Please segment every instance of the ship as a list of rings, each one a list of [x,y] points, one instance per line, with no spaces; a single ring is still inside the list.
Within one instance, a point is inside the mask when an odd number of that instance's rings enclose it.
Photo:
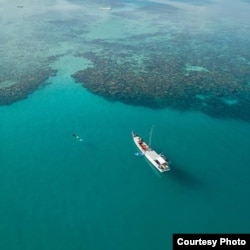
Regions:
[[[156,169],[160,172],[165,172],[170,170],[169,163],[168,159],[162,154],[159,154],[155,151],[139,136],[133,132],[132,131],[132,135],[134,142],[141,152]]]
[[[98,9],[103,10],[107,10],[111,11],[112,9],[112,7],[111,6],[107,6],[105,7],[101,7]]]

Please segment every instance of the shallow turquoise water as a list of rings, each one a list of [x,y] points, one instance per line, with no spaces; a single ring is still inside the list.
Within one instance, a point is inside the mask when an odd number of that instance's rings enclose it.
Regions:
[[[124,105],[117,102],[108,102],[85,91],[78,85],[74,84],[60,75],[52,80],[52,84],[36,92],[27,99],[6,107],[0,107],[1,125],[1,159],[0,182],[1,208],[0,221],[1,249],[161,249],[171,246],[171,234],[177,232],[249,232],[249,166],[250,158],[249,151],[250,125],[244,122],[229,120],[216,120],[199,113],[182,113],[166,109],[161,111]],[[153,124],[152,146],[157,150],[165,153],[172,161],[172,170],[164,175],[157,174],[143,157],[134,157],[135,148],[130,133],[133,129],[147,140]],[[81,143],[71,136],[73,132],[84,138]]]

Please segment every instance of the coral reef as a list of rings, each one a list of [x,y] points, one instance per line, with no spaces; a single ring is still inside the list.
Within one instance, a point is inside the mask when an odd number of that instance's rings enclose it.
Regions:
[[[140,105],[152,108],[158,108],[171,107],[182,111],[191,110],[201,111],[209,115],[217,117],[230,118],[236,118],[250,121],[250,76],[249,63],[246,58],[250,56],[248,51],[247,54],[244,45],[241,50],[236,42],[232,40],[225,50],[222,45],[210,36],[200,35],[178,34],[170,39],[168,35],[162,33],[148,34],[148,38],[145,34],[130,37],[126,40],[115,42],[103,40],[97,40],[92,42],[104,49],[98,52],[80,53],[76,55],[84,57],[92,61],[94,66],[74,73],[72,76],[76,81],[81,83],[86,89],[111,101],[120,101],[129,104],[136,105]],[[224,101],[228,99],[233,99],[234,102]],[[197,98],[197,96],[203,96],[203,98]]]
[[[55,76],[56,72],[56,71],[48,67],[44,67],[42,68],[37,68],[37,69],[25,74],[19,74],[11,75],[11,82],[13,83],[6,86],[2,86],[2,88],[0,84],[0,105],[8,105],[25,98],[30,94],[36,90],[38,88],[45,84],[46,80],[51,76]],[[1,82],[4,82],[4,79],[1,79]]]

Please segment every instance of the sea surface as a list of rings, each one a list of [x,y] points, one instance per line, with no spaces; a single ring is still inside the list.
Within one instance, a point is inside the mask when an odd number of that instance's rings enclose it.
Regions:
[[[247,11],[250,7],[250,1],[164,1],[151,2],[133,1],[110,1],[89,2],[88,1],[46,1],[39,6],[29,1],[23,1],[24,8],[16,8],[20,1],[4,1],[0,6],[2,16],[0,20],[3,31],[1,53],[5,61],[9,63],[4,70],[4,75],[9,69],[10,75],[20,67],[27,74],[33,70],[33,65],[43,63],[47,56],[59,55],[55,60],[48,63],[51,68],[57,70],[57,74],[48,78],[45,84],[25,98],[0,107],[0,249],[5,250],[150,250],[172,249],[172,233],[250,233],[250,123],[243,119],[216,117],[197,110],[182,111],[171,107],[156,109],[141,105],[136,106],[117,101],[112,101],[88,91],[70,76],[77,71],[92,66],[91,62],[84,58],[74,56],[77,51],[99,50],[91,41],[98,39],[121,39],[129,34],[148,33],[153,32],[155,27],[149,25],[152,20],[158,24],[157,28],[164,26],[164,13],[159,16],[140,10],[139,14],[135,11],[143,5],[149,11],[159,3],[181,9],[176,18],[178,24],[182,27],[178,20],[183,16],[187,21],[191,15],[192,25],[197,25],[197,33],[210,28],[210,19],[244,28],[249,32]],[[131,131],[138,133],[157,151],[165,154],[171,160],[171,171],[163,174],[158,173],[145,159],[134,155],[137,150],[131,136]],[[89,17],[84,20],[82,34],[79,33],[81,22],[81,12]],[[129,16],[125,30],[119,25],[124,24],[123,15]],[[112,11],[101,11],[99,6],[112,6]],[[241,15],[236,13],[235,9],[242,10]],[[72,134],[78,135],[82,140],[75,138]],[[22,47],[20,40],[26,41]],[[53,22],[54,31],[49,25]],[[202,66],[195,65],[200,71]],[[205,22],[204,15],[209,21]],[[64,27],[60,22],[64,21]]]

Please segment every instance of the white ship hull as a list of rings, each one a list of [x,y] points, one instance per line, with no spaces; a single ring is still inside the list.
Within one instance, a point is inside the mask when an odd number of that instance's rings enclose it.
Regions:
[[[100,7],[100,10],[110,10],[111,12],[112,8],[113,7],[109,6],[107,7]]]
[[[132,132],[132,136],[135,143],[138,148],[152,164],[159,172],[165,172],[170,170],[169,165],[169,163],[166,158],[162,155],[157,153],[153,150],[144,142],[142,138],[139,137],[139,136]]]

